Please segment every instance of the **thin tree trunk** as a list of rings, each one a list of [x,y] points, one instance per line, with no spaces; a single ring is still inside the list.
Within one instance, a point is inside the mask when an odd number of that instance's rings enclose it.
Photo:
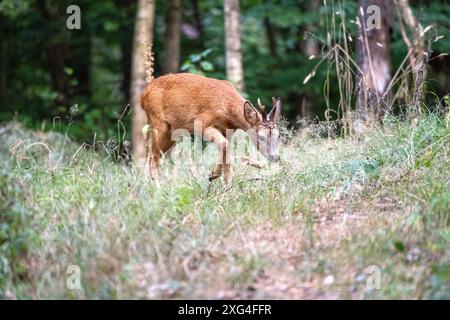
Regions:
[[[315,33],[318,26],[318,22],[316,22],[308,25],[304,25],[300,28],[302,33],[300,36],[301,41],[299,46],[302,53],[307,57],[313,56],[318,57],[320,52],[319,42],[311,37],[307,37],[305,40],[305,32]],[[321,2],[320,0],[309,0],[308,2],[301,6],[301,10],[309,12],[309,14],[314,15],[320,10]]]
[[[179,71],[180,65],[180,50],[181,28],[181,0],[166,0],[165,21],[164,48],[164,64],[163,73],[175,73]]]
[[[200,44],[202,51],[205,47],[205,42],[204,29],[203,24],[201,18],[201,12],[198,4],[198,0],[191,0],[191,3],[193,8],[194,14],[195,26],[199,34],[200,42]]]
[[[270,22],[269,18],[265,16],[264,21],[264,26],[266,33],[268,46],[271,56],[275,58],[277,57],[277,48],[276,39],[275,28]]]
[[[0,104],[2,104],[4,99],[6,95],[7,71],[7,46],[6,39],[1,39],[0,48],[1,59],[0,60],[0,90]]]
[[[130,45],[133,41],[133,29],[135,27],[125,22],[121,24],[121,29],[124,34],[122,38],[121,44],[121,67],[122,73],[121,86],[121,90],[125,101],[130,101],[130,90],[129,90],[131,78],[131,74],[132,46]],[[122,12],[127,16],[134,14],[134,12],[132,4],[135,3],[135,0],[116,0],[116,4],[118,8]]]
[[[226,57],[226,65],[227,77],[236,87],[240,91],[244,90],[243,68],[241,47],[240,26],[240,9],[238,0],[224,0],[225,24],[225,35]]]
[[[91,51],[92,47],[91,32],[87,25],[83,30],[83,34],[79,36],[79,43],[77,49],[72,50],[69,62],[72,65],[77,66],[74,71],[74,75],[78,81],[78,84],[73,89],[73,94],[78,95],[91,96],[91,73],[92,59]]]
[[[357,110],[359,119],[366,121],[370,115],[378,117],[385,113],[387,108],[386,90],[391,79],[390,52],[390,38],[391,16],[392,11],[391,0],[359,0],[358,20],[360,24],[359,29],[357,45],[357,50],[358,62],[361,72],[358,76],[359,95],[357,105]],[[375,27],[367,21],[373,22],[377,20],[373,20],[374,14],[368,12],[367,8],[374,5],[380,8],[380,16],[375,18],[380,21],[379,27]]]
[[[423,97],[425,89],[425,81],[427,77],[428,52],[425,46],[425,37],[423,28],[413,13],[408,0],[395,0],[401,20],[400,23],[401,32],[404,40],[409,50],[413,52],[410,59],[411,67],[413,72],[414,88],[413,97],[411,101],[416,112],[419,108],[419,104]],[[403,21],[404,21],[409,30],[412,35],[412,40],[409,39],[403,27]]]
[[[69,55],[69,48],[66,42],[66,29],[63,28],[53,33],[46,50],[47,52],[48,62],[52,83],[54,88],[59,94],[57,103],[66,104],[71,94],[69,91],[70,88],[69,84],[69,80],[65,72],[66,63],[66,59]],[[58,19],[58,18],[55,12],[50,10],[46,0],[39,0],[37,3],[39,8],[47,21],[53,21]]]
[[[134,34],[132,60],[131,77],[130,98],[130,102],[132,109],[132,150],[135,160],[144,160],[146,152],[146,145],[141,131],[147,122],[145,113],[141,106],[141,94],[146,84],[145,79],[145,57],[143,41],[152,41],[154,20],[155,4],[155,0],[139,0],[137,10]]]
[[[315,33],[317,29],[318,22],[314,22],[307,25],[301,25],[300,30],[301,34],[299,38],[301,39],[299,46],[300,52],[307,58],[320,56],[320,49],[319,42],[309,36],[304,37],[306,32]],[[306,118],[312,118],[314,115],[314,99],[314,95],[310,92],[304,92],[301,97],[301,103],[299,112],[301,117]],[[300,8],[303,12],[307,12],[311,15],[315,15],[320,10],[321,2],[320,0],[310,0],[304,4],[302,4]]]
[[[402,18],[408,27],[414,38],[416,45],[414,49],[416,50],[416,57],[415,66],[419,65],[422,62],[425,51],[425,40],[423,32],[423,28],[414,15],[410,6],[408,0],[397,0],[396,2]],[[411,49],[412,43],[407,41],[407,46]]]

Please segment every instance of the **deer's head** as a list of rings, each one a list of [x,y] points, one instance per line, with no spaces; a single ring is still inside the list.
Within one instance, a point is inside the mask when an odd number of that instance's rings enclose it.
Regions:
[[[270,162],[277,162],[280,158],[278,148],[279,132],[276,125],[280,117],[281,111],[281,102],[280,98],[272,98],[273,105],[271,110],[268,114],[265,112],[265,108],[261,103],[259,99],[258,100],[259,112],[248,100],[244,104],[244,113],[245,119],[251,124],[251,130],[249,130],[249,136],[259,152],[265,156]]]

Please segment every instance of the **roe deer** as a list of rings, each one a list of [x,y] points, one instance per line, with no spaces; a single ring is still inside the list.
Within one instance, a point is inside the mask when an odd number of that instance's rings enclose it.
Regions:
[[[158,186],[158,173],[160,157],[176,143],[171,139],[172,131],[179,129],[185,129],[194,135],[194,121],[201,123],[201,133],[204,138],[218,145],[220,152],[219,160],[215,166],[210,176],[210,182],[224,174],[224,178],[227,185],[231,180],[231,159],[226,131],[240,129],[247,131],[251,140],[258,150],[271,162],[279,161],[278,146],[279,133],[276,124],[281,112],[281,102],[279,98],[273,98],[273,108],[267,115],[258,98],[259,112],[250,101],[244,99],[230,82],[187,73],[163,75],[151,81],[142,93],[141,104],[147,115],[147,120],[151,130],[151,152],[149,161],[151,178]],[[148,132],[146,136],[148,141]]]

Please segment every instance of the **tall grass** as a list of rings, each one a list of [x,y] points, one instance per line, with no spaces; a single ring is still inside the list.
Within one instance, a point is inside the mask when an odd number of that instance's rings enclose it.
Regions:
[[[261,170],[241,165],[236,166],[235,179],[230,187],[215,181],[208,198],[206,179],[216,156],[212,151],[204,165],[200,165],[193,171],[190,167],[165,161],[162,168],[167,174],[162,181],[160,191],[155,188],[141,169],[114,162],[108,157],[66,141],[63,135],[31,132],[14,123],[2,127],[0,138],[1,178],[1,270],[2,296],[8,298],[361,298],[449,298],[450,193],[448,172],[450,168],[449,153],[450,119],[432,114],[421,119],[412,127],[393,117],[387,118],[383,129],[372,128],[363,138],[337,138],[333,140],[321,138],[328,126],[313,125],[297,133],[290,132],[281,150],[282,165]],[[367,268],[374,265],[381,269],[381,284],[379,290],[369,287]],[[81,289],[74,290],[67,286],[71,265],[81,270]]]
[[[433,100],[433,104],[439,105],[440,101],[433,93],[426,92],[427,70],[429,58],[432,52],[432,44],[438,42],[442,37],[436,35],[434,26],[428,26],[422,27],[420,19],[412,16],[407,18],[396,0],[392,5],[392,9],[396,12],[399,26],[398,31],[404,41],[407,52],[398,66],[393,66],[392,77],[384,93],[380,95],[372,88],[367,87],[362,78],[363,72],[358,65],[357,53],[354,49],[358,40],[358,30],[364,23],[358,19],[353,20],[347,16],[349,1],[343,0],[323,0],[323,18],[325,22],[326,38],[311,34],[307,34],[320,44],[322,56],[310,73],[305,77],[303,84],[307,83],[315,75],[319,68],[325,67],[327,73],[323,91],[326,104],[325,119],[329,122],[335,119],[339,120],[337,124],[340,130],[340,134],[345,136],[363,132],[365,127],[370,127],[384,118],[378,114],[377,108],[385,110],[384,115],[388,116],[394,112],[401,112],[408,111],[408,121],[415,121],[415,117],[428,111],[426,100],[428,94],[429,101]],[[331,101],[332,87],[337,86],[339,99],[337,105],[332,105]],[[405,27],[403,19],[417,21],[417,31],[411,26]],[[327,134],[332,135],[334,130],[329,130]],[[364,46],[368,46],[367,39],[363,39],[365,42]],[[364,93],[360,98],[360,93]]]

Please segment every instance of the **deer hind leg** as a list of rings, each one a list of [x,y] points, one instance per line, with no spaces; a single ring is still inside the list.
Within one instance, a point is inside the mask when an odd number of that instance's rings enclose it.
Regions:
[[[231,182],[232,174],[231,160],[229,146],[229,141],[224,137],[220,131],[213,127],[207,127],[204,131],[204,135],[206,139],[218,145],[219,149],[219,158],[210,176],[210,181],[214,180],[220,177],[223,172],[225,183],[228,184]]]
[[[149,157],[149,162],[150,174],[151,178],[158,187],[159,185],[159,166],[161,157],[175,144],[171,140],[169,124],[165,123],[161,123],[156,126],[153,126],[151,133],[151,151]]]

